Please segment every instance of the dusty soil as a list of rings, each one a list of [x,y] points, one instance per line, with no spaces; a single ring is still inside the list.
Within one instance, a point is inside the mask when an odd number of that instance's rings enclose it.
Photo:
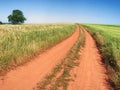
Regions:
[[[40,80],[44,78],[46,74],[47,74],[54,68],[56,64],[60,62],[66,55],[67,53],[73,45],[77,40],[79,36],[79,27],[77,27],[75,32],[74,32],[72,36],[65,40],[48,50],[38,56],[33,60],[32,60],[26,64],[22,66],[17,67],[15,70],[12,70],[5,75],[6,76],[1,76],[0,79],[0,90],[32,90]]]
[[[86,31],[84,27],[81,26],[80,28],[84,31],[86,39],[84,48],[82,50],[80,53],[80,63],[79,67],[75,68],[73,72],[74,75],[76,75],[75,81],[71,82],[68,88],[68,90],[109,90],[107,82],[106,83],[107,75],[105,74],[106,72],[106,70],[102,62],[101,61],[101,57],[97,48],[95,42],[88,32]]]

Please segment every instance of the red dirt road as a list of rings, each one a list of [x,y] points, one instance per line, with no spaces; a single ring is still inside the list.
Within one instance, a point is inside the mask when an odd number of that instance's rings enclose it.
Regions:
[[[101,57],[96,46],[95,42],[88,32],[86,31],[84,27],[81,26],[80,28],[84,31],[86,39],[84,48],[83,49],[80,54],[80,63],[79,67],[75,68],[73,74],[77,74],[76,75],[75,81],[71,82],[68,88],[68,90],[109,90],[108,87],[106,80],[107,79],[106,70],[103,65],[101,61]]]
[[[22,66],[17,67],[15,70],[12,70],[5,75],[4,77],[0,77],[0,90],[32,90],[41,79],[43,79],[43,77],[53,69],[57,63],[58,63],[65,57],[67,53],[73,45],[78,39],[79,35],[79,26],[77,26],[76,30],[72,36],[60,43],[43,53],[41,54],[33,60],[30,62],[29,62]]]

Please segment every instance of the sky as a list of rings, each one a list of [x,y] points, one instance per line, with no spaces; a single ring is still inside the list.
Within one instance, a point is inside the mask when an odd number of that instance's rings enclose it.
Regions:
[[[4,22],[8,22],[7,16],[8,17],[12,12],[12,10],[17,9],[21,10],[26,18],[27,18],[27,21],[24,23],[90,23],[107,24],[120,24],[120,0],[0,0],[0,21]]]

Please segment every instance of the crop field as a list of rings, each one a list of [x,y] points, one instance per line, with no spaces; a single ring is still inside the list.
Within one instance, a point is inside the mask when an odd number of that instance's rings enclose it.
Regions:
[[[41,52],[54,45],[58,43],[62,40],[66,38],[72,34],[74,32],[75,26],[74,24],[47,24],[35,25],[29,24],[31,25],[0,25],[0,70],[2,70],[6,68],[8,68],[12,66],[16,66],[21,64],[27,61],[31,58],[35,56],[36,54]]]
[[[115,87],[116,90],[120,89],[120,25],[106,25],[90,24],[84,24],[83,27],[84,25],[87,29],[92,35],[96,41],[98,45],[98,46],[103,58],[103,61],[106,65],[108,71],[108,75],[111,80],[109,81],[112,83],[113,87]]]

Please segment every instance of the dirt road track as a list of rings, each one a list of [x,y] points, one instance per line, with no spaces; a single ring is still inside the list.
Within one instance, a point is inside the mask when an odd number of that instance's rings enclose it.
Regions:
[[[4,77],[0,77],[0,90],[32,90],[33,88],[36,84],[37,83],[48,73],[54,68],[56,64],[60,62],[62,58],[63,59],[66,55],[67,53],[73,45],[77,40],[79,36],[79,27],[77,26],[76,30],[72,36],[60,43],[54,47],[41,54],[40,55],[30,62],[22,66],[18,67],[14,70],[12,70],[5,75]]]
[[[83,49],[81,52],[80,57],[80,63],[79,67],[76,68],[74,74],[78,75],[77,76],[75,79],[75,81],[70,83],[69,88],[68,86],[68,90],[109,90],[108,87],[108,86],[105,79],[107,79],[107,77],[105,73],[106,73],[106,70],[103,65],[101,61],[101,57],[96,46],[95,42],[88,32],[86,31],[84,27],[81,26],[80,28],[84,31],[86,39],[84,48]]]

